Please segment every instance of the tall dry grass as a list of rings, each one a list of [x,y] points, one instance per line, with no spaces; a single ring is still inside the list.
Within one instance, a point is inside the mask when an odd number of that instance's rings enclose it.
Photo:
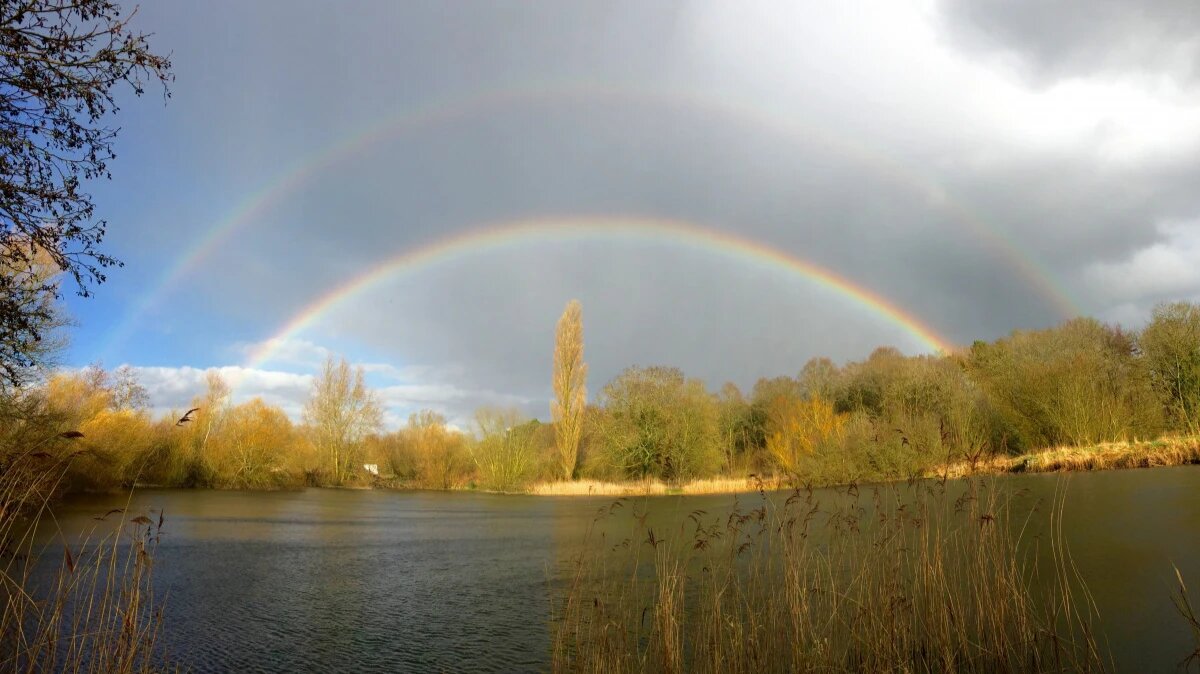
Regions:
[[[1194,666],[1196,670],[1200,672],[1200,614],[1192,605],[1189,591],[1184,581],[1183,576],[1177,566],[1175,572],[1178,585],[1177,594],[1172,598],[1177,610],[1190,630],[1196,646],[1195,650],[1186,656],[1180,663],[1181,669],[1190,670]]]
[[[1104,443],[1082,447],[1056,447],[1017,456],[1006,455],[975,456],[973,460],[937,465],[926,470],[924,476],[941,480],[967,478],[990,474],[1028,472],[1067,472],[1200,464],[1200,438],[1192,436],[1166,436],[1153,440],[1141,440]],[[782,476],[761,478],[753,474],[747,477],[721,476],[674,484],[655,479],[614,482],[587,479],[533,483],[526,488],[526,492],[535,495],[558,496],[627,496],[690,494],[733,494],[754,491],[766,478],[768,490],[788,489],[789,482]],[[824,486],[843,484],[848,477],[827,482],[816,476],[803,473],[803,479]],[[888,472],[880,481],[905,479],[901,472]]]
[[[1168,436],[1153,440],[1111,442],[1087,446],[1051,448],[1018,456],[992,456],[969,462],[960,462],[930,470],[930,476],[956,478],[985,473],[1043,472],[1084,471],[1200,464],[1200,438],[1192,436]]]
[[[622,496],[730,494],[753,492],[763,487],[774,490],[785,488],[787,484],[780,478],[764,483],[760,478],[752,477],[718,477],[694,480],[678,484],[673,484],[655,479],[624,482],[611,482],[584,479],[578,480],[534,483],[527,488],[527,492],[534,495],[555,496]]]
[[[154,521],[149,516],[128,514],[125,509],[97,516],[109,530],[70,541],[58,528],[49,506],[71,462],[87,450],[74,450],[69,438],[58,436],[0,457],[0,602],[0,669],[8,671],[101,672],[133,673],[165,670],[157,642],[163,614],[152,590],[153,557],[163,525],[161,512]],[[56,530],[55,541],[44,548],[36,541],[38,525]]]
[[[1011,510],[1010,500],[987,481],[974,480],[956,497],[942,484],[925,482],[860,490],[853,485],[832,498],[820,499],[809,489],[770,499],[766,493],[720,517],[697,509],[667,533],[631,500],[617,500],[599,512],[587,546],[575,561],[571,582],[556,597],[552,665],[556,671],[611,672],[660,671],[732,672],[863,671],[932,672],[1101,671],[1109,667],[1092,626],[1094,607],[1061,540],[1061,498],[1045,513],[1051,561],[1036,565],[1018,550],[1027,521]]]

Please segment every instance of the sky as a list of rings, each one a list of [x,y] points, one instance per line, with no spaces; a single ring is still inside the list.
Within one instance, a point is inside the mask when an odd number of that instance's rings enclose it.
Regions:
[[[144,3],[134,21],[175,64],[172,96],[123,97],[112,181],[89,185],[108,228],[104,249],[124,261],[91,298],[66,298],[75,325],[63,365],[135,366],[156,410],[180,408],[202,390],[205,371],[218,369],[235,384],[237,400],[261,396],[298,418],[314,373],[329,353],[363,366],[394,427],[417,409],[434,409],[462,426],[481,405],[513,406],[546,420],[555,321],[570,298],[582,300],[591,396],[628,365],[673,365],[717,388],[729,380],[746,389],[762,376],[793,375],[813,356],[856,361],[883,344],[914,354],[1053,325],[1079,314],[1138,328],[1158,301],[1200,300],[1200,7],[1188,0],[775,2],[321,2],[286,0]]]

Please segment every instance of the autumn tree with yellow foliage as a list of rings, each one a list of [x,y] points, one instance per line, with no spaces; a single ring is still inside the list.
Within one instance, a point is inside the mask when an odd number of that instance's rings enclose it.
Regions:
[[[583,361],[583,340],[582,309],[579,300],[570,300],[557,323],[553,364],[553,382],[554,399],[551,403],[551,413],[555,427],[556,443],[563,479],[571,480],[577,470],[579,447],[583,429],[583,420],[587,397],[586,388],[587,366]]]
[[[81,371],[57,373],[46,382],[44,392],[47,409],[56,421],[53,433],[74,431],[82,433],[82,437],[74,444],[73,451],[76,455],[64,477],[65,487],[70,490],[102,490],[135,482],[146,455],[160,439],[146,407],[146,393],[127,367],[108,373],[98,365],[93,365]]]
[[[835,411],[833,404],[819,397],[799,398],[780,396],[770,401],[766,445],[768,452],[785,472],[792,475],[800,474],[802,461],[813,454],[826,443],[837,441],[841,438],[848,417]]]
[[[222,436],[221,450],[214,468],[225,486],[241,488],[259,488],[272,486],[279,481],[279,474],[285,470],[285,462],[295,450],[295,435],[292,423],[280,408],[268,405],[260,398],[255,398],[250,401],[233,407],[226,412]]]
[[[412,453],[417,482],[422,486],[449,490],[460,483],[464,466],[467,462],[464,453],[464,440],[461,435],[448,428],[445,417],[431,410],[422,410],[410,416],[408,426],[403,431],[407,445]]]

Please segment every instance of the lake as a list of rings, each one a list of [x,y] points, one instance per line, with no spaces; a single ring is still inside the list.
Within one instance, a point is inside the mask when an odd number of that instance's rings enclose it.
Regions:
[[[157,595],[166,600],[164,643],[170,655],[195,671],[288,672],[317,670],[378,671],[537,671],[548,669],[550,652],[550,595],[598,510],[613,498],[508,496],[455,492],[402,492],[311,489],[297,492],[247,492],[143,490],[133,496],[131,513],[162,509],[167,520],[155,567]],[[1200,601],[1200,466],[1074,474],[1070,476],[1064,518],[1066,541],[1094,597],[1119,671],[1171,671],[1195,645],[1170,601],[1177,564]],[[126,502],[123,496],[71,497],[55,510],[68,536],[105,524],[91,518]],[[734,496],[655,496],[647,500],[653,518],[676,522],[698,507],[715,513],[732,507]],[[1021,502],[1049,501],[1062,475],[1023,475],[998,478],[1000,484],[1022,492]]]

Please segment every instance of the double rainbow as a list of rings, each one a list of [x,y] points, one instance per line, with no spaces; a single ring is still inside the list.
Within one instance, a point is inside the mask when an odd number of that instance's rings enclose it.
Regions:
[[[933,181],[860,142],[715,93],[662,90],[600,84],[519,85],[439,99],[368,126],[296,162],[239,203],[226,217],[210,226],[131,307],[120,324],[111,331],[102,353],[109,353],[129,337],[146,313],[163,302],[188,276],[203,267],[212,254],[318,175],[379,145],[417,131],[456,120],[474,118],[507,107],[566,102],[604,102],[686,109],[689,113],[709,115],[765,129],[800,147],[821,147],[916,195],[970,232],[1003,259],[1065,318],[1080,314],[1078,308],[1043,266],[966,206],[950,197]],[[612,235],[670,242],[722,252],[726,246],[738,256],[754,259],[836,289],[916,334],[933,350],[945,349],[946,342],[911,316],[871,292],[811,263],[752,240],[690,224],[632,217],[606,234],[596,218],[577,217],[561,232],[547,222],[510,224],[473,230],[399,254],[311,302],[308,308],[286,323],[278,334],[295,334],[289,327],[310,325],[322,313],[311,308],[330,305],[347,292],[358,292],[395,274],[474,250],[558,237],[600,237]]]
[[[795,277],[833,291],[871,313],[911,334],[923,347],[932,352],[949,351],[952,344],[933,328],[875,292],[811,262],[744,237],[682,221],[633,217],[582,217],[578,216],[498,223],[454,235],[399,254],[378,264],[325,293],[296,313],[251,353],[243,367],[256,368],[267,362],[289,341],[347,302],[384,284],[439,264],[451,263],[460,258],[538,243],[627,242],[667,244],[678,248],[699,250],[715,256],[729,258]]]

